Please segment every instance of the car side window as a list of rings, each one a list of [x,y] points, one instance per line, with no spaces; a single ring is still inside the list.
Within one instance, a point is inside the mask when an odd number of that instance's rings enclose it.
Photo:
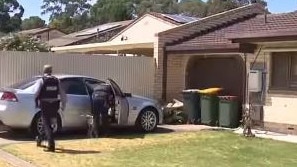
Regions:
[[[66,94],[79,95],[87,95],[87,93],[85,85],[84,85],[82,80],[78,78],[67,78],[65,79],[61,79],[61,86],[63,90],[64,90]]]

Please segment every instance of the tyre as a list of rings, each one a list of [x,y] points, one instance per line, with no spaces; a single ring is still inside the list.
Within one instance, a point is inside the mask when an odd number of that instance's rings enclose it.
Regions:
[[[151,132],[155,130],[157,126],[159,117],[158,119],[157,111],[153,108],[147,108],[143,109],[138,117],[136,124],[137,128],[141,131],[146,132]]]
[[[31,129],[30,129],[33,136],[33,137],[37,136],[42,133],[43,133],[44,130],[43,129],[41,114],[39,113],[34,117],[31,127]],[[60,131],[61,129],[61,120],[59,115],[57,118],[57,120],[53,120],[52,125],[54,134],[55,133],[56,133]]]

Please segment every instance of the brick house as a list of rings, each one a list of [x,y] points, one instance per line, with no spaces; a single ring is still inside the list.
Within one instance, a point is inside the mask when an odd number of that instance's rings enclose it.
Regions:
[[[246,96],[255,107],[255,113],[254,118],[262,128],[278,132],[291,133],[297,134],[297,98],[296,93],[297,89],[297,49],[296,45],[297,39],[297,13],[271,14],[266,14],[265,10],[259,4],[253,4],[208,17],[198,21],[184,25],[159,33],[159,37],[155,47],[155,57],[159,63],[156,73],[155,86],[155,95],[167,100],[176,97],[181,98],[181,91],[186,88],[201,88],[218,86],[225,88],[224,94],[229,94],[239,96],[243,103]],[[262,88],[260,92],[251,92],[245,96],[246,74],[251,70],[259,70],[262,74]]]
[[[17,33],[20,35],[30,36],[40,40],[40,41],[45,42],[46,42],[52,39],[61,37],[62,36],[66,35],[66,34],[54,28],[50,28],[47,27],[43,28],[39,28],[27,30],[21,31]]]
[[[198,20],[198,18],[165,14],[157,13],[152,12],[144,15],[141,17],[135,20],[125,28],[106,42],[90,44],[80,45],[67,46],[63,47],[55,47],[51,49],[57,53],[70,52],[74,52],[96,54],[135,54],[148,56],[153,58],[154,50],[154,42],[157,38],[156,34],[163,31],[173,28],[191,21]]]

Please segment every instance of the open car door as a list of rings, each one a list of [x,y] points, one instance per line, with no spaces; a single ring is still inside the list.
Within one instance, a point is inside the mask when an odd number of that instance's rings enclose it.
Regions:
[[[129,105],[128,101],[118,85],[111,79],[108,79],[109,82],[113,90],[115,98],[115,113],[119,114],[118,115],[118,124],[121,125],[127,125],[128,123],[129,109]]]

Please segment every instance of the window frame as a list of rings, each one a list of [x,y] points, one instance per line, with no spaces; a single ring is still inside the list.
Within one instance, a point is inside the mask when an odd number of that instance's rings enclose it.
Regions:
[[[295,55],[297,59],[297,52],[273,52],[272,54],[271,52],[270,69],[270,73],[269,86],[269,90],[274,91],[285,91],[283,92],[297,91],[297,77],[296,75],[294,79],[293,72],[292,66],[293,68],[292,59]],[[288,61],[284,64],[286,64],[286,73],[282,75],[286,75],[287,79],[287,81],[284,81],[286,86],[284,87],[279,87],[275,86],[273,82],[274,80],[273,76],[275,67],[274,66],[274,58],[275,56],[279,56],[289,60],[282,60],[284,61]],[[296,67],[297,65],[297,60],[296,62]]]

